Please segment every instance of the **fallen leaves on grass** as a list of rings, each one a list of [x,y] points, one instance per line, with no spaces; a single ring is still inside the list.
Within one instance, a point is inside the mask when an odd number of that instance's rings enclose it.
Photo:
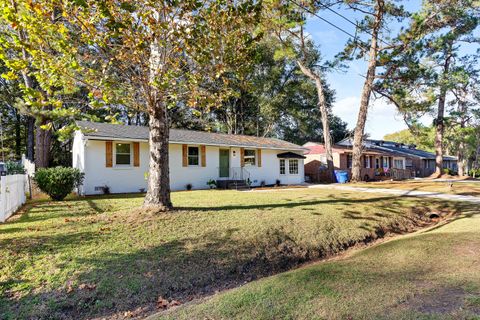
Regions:
[[[83,283],[79,285],[79,289],[82,290],[93,290],[97,287],[96,286],[95,284],[89,284]]]
[[[181,304],[179,301],[175,300],[171,300],[170,302],[166,299],[160,296],[157,300],[157,308],[160,309],[165,310],[171,307],[178,306]]]
[[[124,312],[124,317],[127,318],[131,318],[135,316],[135,314],[131,311],[128,311]]]
[[[160,309],[165,309],[167,308],[169,304],[168,300],[167,300],[160,296],[157,301],[157,308]]]

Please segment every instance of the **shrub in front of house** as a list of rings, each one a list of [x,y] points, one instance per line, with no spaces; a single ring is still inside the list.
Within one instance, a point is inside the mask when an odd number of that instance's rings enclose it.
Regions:
[[[452,175],[457,175],[457,172],[456,172],[449,168],[444,168],[443,170],[444,174],[454,176]]]
[[[54,200],[61,201],[77,187],[82,184],[84,177],[84,173],[80,172],[80,170],[76,168],[58,167],[52,168],[41,168],[35,173],[34,180],[41,191],[47,194]]]

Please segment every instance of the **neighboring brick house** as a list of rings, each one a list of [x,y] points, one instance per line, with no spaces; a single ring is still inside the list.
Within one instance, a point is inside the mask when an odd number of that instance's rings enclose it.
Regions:
[[[416,149],[416,147],[388,141],[376,140],[369,139],[364,141],[364,148],[361,160],[362,164],[361,175],[363,180],[398,179],[402,179],[414,177],[425,177],[431,175],[435,170],[435,155],[432,153]],[[326,159],[324,146],[320,143],[308,142],[303,146],[310,151],[306,154],[305,165],[305,173],[314,182],[328,181],[326,174]],[[352,144],[351,139],[345,139],[334,145],[333,150],[333,159],[335,170],[348,170],[351,177],[352,155]],[[449,156],[444,156],[444,167],[457,171],[456,158]]]
[[[366,140],[365,143],[374,148],[379,150],[383,150],[387,152],[393,152],[407,156],[406,168],[413,171],[416,177],[427,177],[431,175],[435,172],[435,154],[423,150],[417,149],[415,145],[408,145],[391,141],[375,140]],[[457,158],[449,155],[444,155],[443,160],[443,167],[446,169],[450,169],[455,172],[457,171]],[[346,139],[346,140],[341,141],[348,145],[352,143]]]
[[[397,169],[395,174],[405,174],[405,169],[406,159],[403,155],[391,152],[387,152],[371,148],[365,148],[362,154],[361,161],[362,165],[361,172],[362,179],[366,181],[371,180],[377,180],[390,175],[393,169]],[[305,174],[314,182],[325,182],[329,180],[326,174],[326,158],[324,145],[310,143],[303,145],[309,150],[306,155],[305,164]],[[340,144],[336,144],[333,148],[333,162],[335,170],[345,170],[349,172],[349,176],[351,176],[352,160],[352,147]]]

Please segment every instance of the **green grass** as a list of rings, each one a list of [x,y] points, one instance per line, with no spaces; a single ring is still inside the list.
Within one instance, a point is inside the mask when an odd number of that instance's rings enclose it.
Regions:
[[[342,259],[312,264],[302,268],[253,282],[240,288],[222,293],[195,303],[191,303],[170,311],[155,319],[163,318],[174,319],[480,319],[480,214],[478,208],[472,207],[448,223],[407,235],[361,250],[354,251]]]
[[[40,201],[29,204],[21,216],[0,226],[0,319],[33,318],[84,318],[122,315],[129,310],[138,315],[153,313],[159,296],[184,302],[252,280],[289,269],[302,263],[337,253],[356,243],[368,242],[387,231],[404,232],[419,223],[419,214],[433,210],[455,211],[464,210],[463,205],[411,198],[397,198],[386,195],[362,194],[323,190],[300,189],[274,192],[199,191],[173,193],[173,201],[178,210],[165,214],[154,214],[134,209],[142,204],[141,196],[90,197],[59,202]],[[327,273],[303,270],[266,280],[236,293],[230,293],[213,303],[212,314],[221,317],[244,317],[253,307],[259,317],[272,318],[276,315],[315,314],[315,310],[304,305],[306,301],[326,296],[328,300],[314,300],[320,304],[334,302],[346,293],[354,295],[353,287],[370,283],[378,274],[367,264],[362,267],[373,273],[367,277],[355,275],[362,271],[346,265],[339,269],[326,263]],[[352,282],[344,282],[347,291],[340,290],[333,284],[344,276]],[[199,316],[209,309],[194,310]],[[383,265],[386,261],[377,261],[375,265]],[[400,259],[395,270],[402,266]],[[359,303],[365,299],[357,296]]]

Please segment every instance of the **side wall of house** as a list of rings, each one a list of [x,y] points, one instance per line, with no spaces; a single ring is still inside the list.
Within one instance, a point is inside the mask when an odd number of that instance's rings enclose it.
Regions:
[[[140,142],[140,159],[138,167],[130,166],[115,166],[115,143],[130,143],[132,142],[113,141],[113,167],[106,167],[106,142],[98,140],[88,140],[83,152],[85,159],[84,163],[85,181],[83,187],[83,194],[102,194],[102,186],[108,186],[111,193],[122,193],[139,192],[147,187],[146,176],[148,172],[149,155],[148,150],[148,143]],[[240,170],[240,148],[223,148],[215,146],[206,146],[206,166],[183,166],[182,144],[169,144],[169,156],[170,182],[171,190],[185,190],[187,184],[191,184],[193,189],[208,189],[207,183],[210,179],[219,180],[219,149],[229,149],[230,159],[230,168]],[[262,166],[258,167],[258,157],[256,166],[244,166],[244,172],[248,172],[253,186],[258,186],[263,182],[267,184],[274,184],[278,178],[282,184],[299,184],[304,182],[304,167],[303,160],[298,159],[298,174],[289,174],[287,164],[285,176],[280,174],[279,160],[276,155],[286,151],[262,149],[261,154]]]

